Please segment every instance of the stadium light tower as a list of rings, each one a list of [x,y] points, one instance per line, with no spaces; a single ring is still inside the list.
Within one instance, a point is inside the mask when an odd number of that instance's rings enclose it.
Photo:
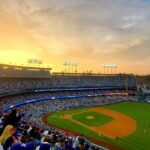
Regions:
[[[63,64],[65,68],[65,74],[67,70],[66,71],[67,62],[63,62],[65,63]]]
[[[115,65],[116,64],[111,64],[111,74],[114,74],[114,70],[113,72]]]
[[[104,64],[102,65],[104,72],[104,74],[110,74],[114,73],[115,75],[117,66],[116,64]]]
[[[71,62],[69,61],[67,62],[68,70],[68,74],[70,71]]]
[[[113,64],[109,64],[110,72],[111,75],[112,73]]]
[[[105,64],[106,72],[107,75],[109,72],[109,64]]]
[[[73,61],[65,61],[67,62],[63,62],[65,63],[63,64],[65,68],[65,72],[69,72],[68,73],[70,72],[70,66],[71,68],[71,73],[77,72],[77,69],[78,63]],[[67,70],[68,70],[69,71],[67,71]]]
[[[104,74],[105,74],[105,70],[106,66],[104,63],[102,66]]]
[[[71,73],[73,73],[74,67],[74,62],[72,62],[74,61],[70,62],[71,69]]]
[[[110,72],[111,64],[107,64],[108,74],[110,74]]]
[[[66,61],[66,72],[70,71],[69,70],[69,63],[70,62]]]
[[[116,64],[111,64],[111,74],[115,74],[115,72]]]
[[[75,66],[75,74],[77,72],[77,68],[78,64],[76,61]]]
[[[116,65],[118,64],[114,64],[114,69],[115,75],[117,73],[116,70],[118,66]]]

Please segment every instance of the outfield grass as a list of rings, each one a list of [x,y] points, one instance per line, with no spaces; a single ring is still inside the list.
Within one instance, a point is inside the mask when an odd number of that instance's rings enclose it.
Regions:
[[[77,133],[81,133],[85,135],[90,136],[94,138],[102,140],[126,149],[127,150],[149,150],[150,148],[150,104],[136,102],[124,102],[126,103],[122,103],[108,106],[103,106],[103,108],[108,109],[114,110],[120,112],[121,112],[131,117],[136,120],[137,126],[137,128],[135,132],[130,135],[129,135],[126,137],[121,138],[118,140],[115,139],[113,140],[103,136],[102,135],[100,136],[96,133],[95,132],[85,128],[68,120],[64,120],[60,119],[60,115],[67,114],[74,114],[79,112],[83,112],[87,111],[88,113],[88,108],[82,109],[72,110],[57,112],[53,114],[54,115],[48,117],[48,121],[51,122],[51,123],[64,128],[64,129],[68,129],[72,131],[76,131]],[[82,115],[80,115],[74,119],[79,119],[78,117]],[[105,118],[104,114],[101,118]],[[109,121],[108,119],[106,122]]]

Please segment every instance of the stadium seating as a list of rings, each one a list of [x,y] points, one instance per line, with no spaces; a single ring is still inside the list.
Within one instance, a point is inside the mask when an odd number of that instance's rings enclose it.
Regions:
[[[120,102],[128,100],[137,101],[136,92],[136,78],[130,75],[94,76],[92,74],[84,75],[50,75],[48,71],[44,70],[40,70],[36,71],[28,69],[24,69],[19,70],[12,68],[7,68],[0,67],[0,135],[0,145],[1,149],[8,150],[15,150],[19,149],[26,150],[46,150],[50,148],[56,150],[77,150],[81,148],[79,147],[84,147],[85,150],[94,150],[98,149],[103,150],[107,150],[107,148],[94,144],[88,141],[85,137],[81,136],[76,136],[54,128],[51,128],[45,124],[41,122],[41,118],[46,114],[50,112],[58,111],[64,109],[78,108],[85,107],[111,104]],[[82,137],[84,142],[81,145],[80,141],[81,137]],[[6,137],[5,132],[10,132]],[[14,107],[18,107],[17,109]]]
[[[38,78],[24,78],[26,77],[18,78],[0,78],[0,95],[7,95],[12,93],[12,94],[21,92],[20,93],[28,91],[32,91],[36,89],[42,89],[61,88],[69,88],[78,87],[82,88],[86,87],[90,88],[91,87],[97,87],[103,89],[127,89],[125,88],[132,89],[136,89],[136,80],[132,75],[131,77],[129,76],[126,84],[126,78],[123,76],[111,76],[87,77],[78,76],[74,77],[66,76],[52,76],[49,78],[42,78],[44,79]]]

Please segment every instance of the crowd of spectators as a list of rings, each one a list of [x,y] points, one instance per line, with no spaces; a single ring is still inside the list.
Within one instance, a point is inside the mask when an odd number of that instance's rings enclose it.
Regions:
[[[121,93],[126,93],[126,91],[120,90],[122,91],[116,90],[110,90],[112,91],[104,90],[90,90],[86,91],[86,90],[84,91],[65,91],[49,92],[35,92],[20,94],[13,95],[9,96],[1,97],[0,100],[0,105],[4,107],[7,107],[13,105],[15,103],[21,102],[25,102],[29,100],[42,98],[46,99],[51,97],[55,97],[58,98],[56,97],[67,96],[78,96],[80,95],[88,97],[87,96],[87,95],[96,96],[108,96],[112,97],[115,96],[116,93],[119,93],[122,97]],[[128,93],[135,95],[136,94],[132,91],[128,91]],[[113,96],[110,95],[109,93],[113,93]],[[116,98],[119,96],[114,97]]]
[[[133,76],[128,76],[128,77],[116,75],[117,76],[62,76],[57,76],[51,75],[50,78],[24,78],[1,78],[0,76],[0,94],[6,93],[14,93],[20,91],[32,90],[37,89],[41,89],[58,88],[62,88],[81,87],[91,87],[112,88],[121,89],[128,87],[128,89],[132,89],[132,88],[136,89],[136,78]]]
[[[105,105],[109,104],[116,103],[128,100],[132,100],[134,101],[138,99],[134,96],[120,96],[109,96],[91,97],[87,98],[69,99],[59,99],[43,101],[31,103],[26,104],[12,110],[13,111],[3,112],[1,110],[0,118],[0,142],[2,150],[88,150],[103,149],[107,149],[100,146],[95,145],[89,141],[84,138],[84,136],[75,136],[53,128],[51,128],[42,122],[41,120],[44,115],[50,112],[59,111],[65,109],[77,108],[101,105]],[[85,92],[81,91],[73,91],[71,92],[56,92],[36,93],[26,94],[15,96],[6,98],[0,100],[1,106],[4,106],[6,101],[15,103],[29,99],[42,97],[45,96],[50,96],[74,94],[96,94],[104,91],[89,91]],[[83,142],[79,141],[83,138]],[[2,110],[4,108],[0,108]]]
[[[89,107],[94,106],[107,105],[121,102],[126,101],[137,101],[137,97],[133,96],[125,97],[121,96],[117,96],[109,97],[102,96],[100,97],[86,98],[74,99],[56,100],[43,101],[34,103],[30,103],[26,105],[19,107],[26,111],[26,118],[28,118],[28,120],[33,121],[40,126],[45,126],[45,129],[47,126],[41,122],[42,117],[48,113],[66,109],[72,109],[76,108]]]
[[[20,107],[23,109],[27,112],[26,114],[27,118],[29,118],[35,122],[40,126],[40,125],[45,126],[45,125],[40,123],[42,122],[40,121],[43,116],[49,112],[53,112],[65,109],[79,108],[84,107],[95,106],[100,105],[104,105],[112,103],[120,102],[124,100],[119,99],[105,98],[96,97],[94,98],[88,98],[76,99],[60,100],[56,100],[44,101],[36,103],[31,103]]]
[[[43,127],[37,125],[35,121],[35,124],[34,121],[28,121],[30,120],[24,116],[26,116],[26,112],[22,111],[19,109],[13,109],[11,112],[2,114],[1,116],[0,129],[0,150],[106,150],[108,149],[94,144],[89,141],[82,135],[76,136],[69,134],[65,133],[62,131],[53,128],[49,128],[47,129]]]

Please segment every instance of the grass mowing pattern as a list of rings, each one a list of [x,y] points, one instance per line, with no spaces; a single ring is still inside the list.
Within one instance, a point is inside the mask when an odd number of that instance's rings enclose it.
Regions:
[[[73,115],[73,119],[78,121],[88,126],[100,126],[105,124],[113,120],[111,117],[101,114],[94,112],[83,112],[83,113],[75,115]],[[91,116],[95,118],[93,119],[87,119],[88,116]]]
[[[131,117],[136,120],[137,126],[137,127],[136,131],[132,134],[127,136],[128,137],[121,138],[117,141],[118,140],[113,140],[103,136],[100,136],[99,138],[98,134],[72,122],[60,119],[60,115],[68,113],[69,114],[73,113],[72,114],[88,110],[88,108],[82,109],[72,110],[54,113],[52,116],[48,117],[48,120],[52,123],[58,126],[60,126],[66,129],[73,130],[71,131],[76,131],[77,133],[81,133],[85,135],[90,136],[94,138],[102,140],[126,149],[127,150],[149,150],[150,148],[150,104],[143,103],[137,102],[124,102],[126,103],[122,103],[108,106],[103,106],[103,108],[108,109],[110,109],[116,111],[121,112]]]

